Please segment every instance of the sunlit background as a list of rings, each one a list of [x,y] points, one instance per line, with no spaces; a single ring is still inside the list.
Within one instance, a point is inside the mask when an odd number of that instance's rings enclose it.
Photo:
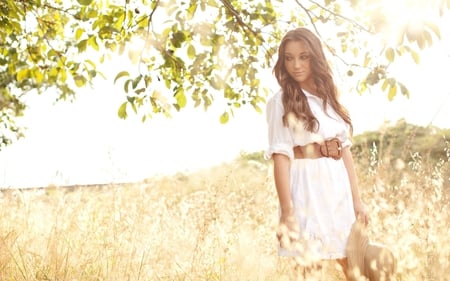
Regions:
[[[106,81],[97,78],[93,87],[80,89],[76,101],[53,104],[52,92],[42,96],[30,95],[28,99],[29,108],[21,121],[28,129],[24,138],[0,152],[0,187],[30,187],[54,185],[95,184],[101,183],[138,181],[157,175],[192,171],[235,159],[242,152],[262,151],[266,146],[266,126],[265,115],[257,113],[250,107],[237,111],[226,126],[218,123],[222,108],[213,105],[206,113],[200,108],[193,109],[192,105],[180,113],[174,113],[171,120],[159,115],[143,124],[139,118],[131,114],[127,120],[118,119],[117,111],[124,98],[122,86],[112,83],[117,69],[124,69],[123,61],[115,60],[100,67],[108,75],[108,68],[113,70]],[[450,68],[450,22],[448,17],[440,22],[442,41],[421,53],[421,64],[417,65],[404,58],[397,59],[396,68],[391,68],[391,73],[410,87],[411,99],[399,96],[390,103],[384,93],[374,91],[360,96],[355,92],[342,92],[342,100],[350,111],[355,127],[355,135],[370,130],[376,130],[386,123],[393,123],[402,117],[411,123],[426,126],[431,125],[450,129],[450,86],[447,79]],[[395,15],[395,25],[400,26],[406,22],[420,21],[417,12],[420,7],[411,7],[411,9]],[[265,85],[274,92],[278,90],[278,85],[271,75],[270,70],[265,70]],[[345,75],[336,79],[343,89],[347,88]],[[388,30],[387,35],[392,36],[392,30]],[[388,1],[390,6],[396,1]]]

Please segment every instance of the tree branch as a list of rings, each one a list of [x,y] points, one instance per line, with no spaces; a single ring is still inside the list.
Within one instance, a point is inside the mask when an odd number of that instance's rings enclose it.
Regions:
[[[74,18],[78,20],[77,16],[73,14],[72,15],[69,11],[73,8],[63,9],[59,7],[56,7],[52,6],[47,3],[46,3],[42,6],[45,8],[58,11],[62,12],[69,15]]]
[[[143,54],[146,47],[147,49],[147,47],[149,43],[149,38],[150,30],[152,27],[152,22],[153,16],[156,10],[159,5],[160,0],[156,0],[155,6],[147,18],[148,18],[147,29],[147,30],[144,47],[141,50],[139,58],[138,71],[140,68],[140,66],[143,62]],[[145,19],[145,16],[143,19],[136,23],[133,27],[137,25]],[[152,28],[152,32],[154,32],[153,30]]]
[[[301,4],[299,0],[296,0],[296,3],[304,10],[308,17],[315,31],[324,44],[331,53],[332,55],[336,57],[340,60],[346,65],[349,66],[353,66],[362,67],[361,65],[355,64],[351,64],[347,63],[345,59],[344,59],[336,53],[336,51],[328,44],[324,41],[322,36],[316,25],[312,16],[311,15],[311,11],[307,9],[304,5]]]
[[[244,22],[240,16],[239,12],[235,10],[231,3],[227,0],[220,0],[220,3],[221,1],[230,13],[231,13],[238,23],[238,24],[254,35],[254,36],[258,38],[263,42],[264,42],[263,38],[261,38],[260,34],[254,30],[247,24]]]
[[[311,0],[308,0],[312,3],[316,5],[323,10],[335,16],[336,17],[343,19],[355,26],[359,28],[361,30],[366,32],[370,34],[375,34],[369,30],[354,20],[345,16],[341,14],[336,13],[333,11],[322,5],[321,5],[315,1]],[[298,4],[298,1],[297,2]]]
[[[251,33],[254,37],[259,39],[261,42],[261,46],[265,53],[266,59],[266,63],[268,64],[269,63],[271,51],[270,50],[270,46],[267,46],[266,41],[259,31],[258,32],[252,29],[248,24],[244,22],[239,13],[232,5],[229,0],[220,0],[228,11],[232,14],[234,18],[243,29],[244,31],[246,30]],[[274,34],[270,34],[271,37]]]
[[[147,31],[151,30],[150,29],[151,24],[153,16],[156,10],[159,5],[160,0],[156,0],[156,3],[153,9],[149,15],[150,16],[144,17],[138,21],[133,25],[130,27],[128,28],[133,28],[137,26],[142,22],[148,18],[148,24]]]
[[[265,41],[264,39],[259,32],[257,32],[254,30],[247,24],[243,21],[239,13],[233,6],[230,2],[229,0],[220,0],[227,10],[232,14],[234,18],[238,23],[241,26],[246,30],[252,34],[254,36],[263,42]],[[262,47],[267,51],[267,50],[263,45]]]

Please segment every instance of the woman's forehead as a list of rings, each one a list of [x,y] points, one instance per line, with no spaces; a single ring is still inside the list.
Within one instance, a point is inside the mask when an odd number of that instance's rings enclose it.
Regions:
[[[299,54],[307,52],[309,52],[309,48],[307,46],[303,41],[296,40],[294,41],[288,41],[285,46],[284,51],[285,53],[294,54]]]

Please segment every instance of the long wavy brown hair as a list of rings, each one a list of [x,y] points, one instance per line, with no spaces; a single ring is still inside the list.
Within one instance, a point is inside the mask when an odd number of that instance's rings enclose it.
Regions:
[[[320,41],[318,37],[306,28],[301,27],[287,32],[283,38],[279,47],[278,54],[278,59],[273,69],[274,74],[283,91],[282,100],[285,111],[283,118],[284,125],[288,127],[288,115],[293,113],[297,119],[301,120],[304,124],[305,129],[311,132],[317,132],[320,125],[310,108],[305,95],[300,85],[287,73],[285,65],[285,48],[287,43],[291,41],[301,41],[305,45],[309,52],[310,58],[310,64],[313,78],[316,88],[315,94],[323,100],[323,107],[326,113],[328,103],[335,111],[350,127],[351,134],[353,130],[351,119],[347,110],[339,103],[337,87],[334,82],[331,69],[327,61]]]

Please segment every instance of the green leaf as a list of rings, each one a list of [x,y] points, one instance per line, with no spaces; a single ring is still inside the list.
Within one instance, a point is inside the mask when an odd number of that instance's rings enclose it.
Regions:
[[[127,94],[129,90],[129,86],[132,81],[132,79],[127,79],[129,80],[125,81],[124,86],[124,90]]]
[[[54,68],[50,69],[47,73],[48,73],[48,77],[52,79],[50,79],[51,81],[56,80],[57,77],[59,73],[58,69]]]
[[[105,47],[109,49],[114,52],[115,50],[116,52],[117,47],[117,43],[115,42],[105,42]]]
[[[363,82],[358,83],[357,89],[359,93],[360,94],[361,94],[367,90],[367,83],[365,81],[361,81]]]
[[[96,65],[95,64],[92,60],[86,59],[85,62],[89,64],[91,67],[91,68],[96,69]]]
[[[44,79],[44,75],[42,73],[39,69],[40,68],[35,68],[33,71],[33,75],[35,79],[36,83],[36,84],[40,85]]]
[[[238,77],[244,77],[246,72],[248,68],[248,67],[245,66],[241,64],[239,64],[235,66],[235,70]]]
[[[197,3],[193,1],[191,1],[191,3],[188,9],[187,8],[188,15],[188,19],[192,19],[194,15],[197,8]]]
[[[415,63],[418,64],[420,63],[420,57],[418,53],[413,50],[410,50],[411,55]]]
[[[94,49],[94,50],[99,51],[99,46],[96,40],[96,37],[95,36],[91,36],[88,40],[89,45]]]
[[[366,67],[368,66],[371,59],[369,54],[368,51],[365,55],[365,57],[364,61],[363,66]]]
[[[221,77],[220,76],[216,74],[215,76],[210,79],[210,83],[213,88],[217,90],[218,90],[222,89],[223,85],[223,81]]]
[[[18,82],[22,82],[24,80],[29,78],[30,76],[30,72],[28,68],[26,68],[21,70],[17,73],[16,78]]]
[[[178,31],[174,33],[173,34],[171,40],[170,38],[172,45],[176,48],[180,48],[182,43],[186,40],[186,36],[183,31]]]
[[[81,75],[76,75],[74,78],[75,83],[77,87],[83,87],[85,85],[86,81],[85,77],[84,77]]]
[[[91,4],[93,0],[77,0],[80,5],[87,6]]]
[[[385,53],[386,57],[387,58],[389,62],[393,62],[395,58],[395,54],[393,49],[389,47],[386,51]]]
[[[90,79],[95,78],[97,75],[97,71],[95,70],[89,70],[88,73]]]
[[[129,76],[129,72],[127,71],[123,71],[119,72],[116,76],[114,80],[114,84],[116,83],[118,79],[123,78],[121,77]]]
[[[416,43],[417,43],[420,49],[422,50],[424,49],[426,44],[426,40],[424,36],[423,35],[422,33],[421,36],[418,38],[417,39]]]
[[[59,72],[59,76],[61,81],[64,83],[66,82],[67,78],[67,73],[65,69],[61,69]]]
[[[253,88],[255,88],[259,86],[260,84],[260,80],[258,79],[252,79],[250,83],[250,86]]]
[[[396,95],[397,91],[397,86],[395,85],[393,86],[391,86],[388,93],[388,100],[391,101],[393,100]]]
[[[127,102],[123,102],[125,103],[122,103],[118,110],[118,114],[119,118],[124,119],[128,118],[127,117],[127,110],[126,112],[127,106]]]
[[[426,45],[427,43],[430,48],[433,44],[433,40],[431,35],[428,31],[424,31],[423,33],[423,37]]]
[[[262,113],[263,112],[260,106],[259,106],[255,103],[256,104],[252,103],[251,103],[254,108],[258,113]]]
[[[406,96],[408,98],[410,97],[409,92],[409,91],[405,85],[399,82],[396,83],[400,86],[400,88],[402,95]]]
[[[98,18],[98,14],[97,10],[91,9],[86,13],[86,17],[88,17],[90,19]],[[95,29],[97,28],[97,24],[96,23],[98,22],[94,22],[93,27]]]
[[[167,79],[164,79],[165,85],[169,90],[171,87],[171,80]]]
[[[136,89],[141,80],[143,76],[141,75],[137,76],[132,82],[132,88],[135,89]]]
[[[85,31],[81,28],[78,28],[75,34],[75,39],[78,40],[80,39],[84,32]]]
[[[57,57],[59,56],[58,51],[57,53],[54,49],[50,49],[47,53],[47,57],[50,59],[54,58],[52,57]]]
[[[80,53],[85,51],[87,46],[87,39],[83,39],[85,40],[82,40],[77,44],[78,50]]]
[[[137,107],[135,103],[131,103],[131,106],[135,114],[137,114]]]
[[[184,89],[181,87],[180,87],[175,95],[176,103],[181,108],[185,107],[187,102],[186,97],[184,93]]]
[[[388,80],[386,79],[384,79],[384,81],[381,88],[382,88],[383,91],[386,91],[388,84]]]
[[[195,51],[195,47],[191,44],[188,46],[187,53],[189,58],[192,59],[194,58],[196,53]]]
[[[143,88],[142,88],[135,90],[135,92],[138,96],[139,95],[147,90],[146,89],[145,87]]]
[[[222,124],[226,124],[229,120],[229,113],[225,111],[220,117],[220,123]]]
[[[426,22],[425,25],[432,30],[439,40],[441,37],[441,35],[439,27],[435,24],[431,22]]]

